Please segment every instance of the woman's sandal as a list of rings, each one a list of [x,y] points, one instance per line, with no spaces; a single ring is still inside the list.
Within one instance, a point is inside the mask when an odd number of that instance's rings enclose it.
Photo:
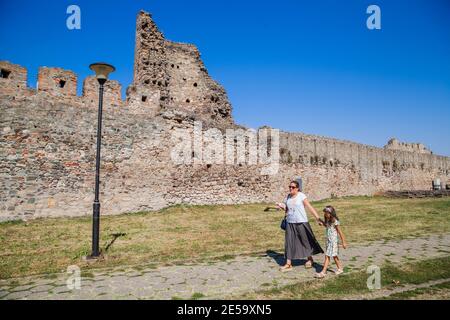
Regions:
[[[287,272],[292,270],[293,269],[292,265],[288,264],[287,264],[282,267],[280,267],[280,271],[283,272]]]

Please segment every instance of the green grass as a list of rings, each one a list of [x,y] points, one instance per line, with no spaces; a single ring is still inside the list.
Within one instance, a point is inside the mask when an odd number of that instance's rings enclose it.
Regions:
[[[367,279],[369,275],[365,272],[353,272],[355,273],[344,274],[328,280],[318,280],[290,285],[280,288],[264,290],[239,297],[239,299],[283,299],[281,300],[294,299],[310,300],[317,299],[324,299],[328,300],[341,299],[347,296],[367,294],[371,292],[367,287]],[[434,280],[450,278],[450,257],[443,257],[445,258],[430,259],[398,266],[388,263],[381,267],[381,283],[382,289],[387,289],[395,287],[394,281],[400,285],[411,284],[422,284]]]
[[[199,293],[194,293],[191,298],[191,299],[196,300],[200,299],[206,296],[203,295],[205,294]]]
[[[65,272],[68,265],[78,265],[83,271],[106,267],[149,264],[156,265],[190,263],[229,259],[238,255],[274,250],[282,253],[284,245],[284,234],[279,227],[282,216],[282,211],[264,211],[268,204],[250,204],[244,205],[190,206],[176,206],[156,212],[143,212],[113,216],[102,216],[100,244],[103,250],[117,237],[115,241],[104,254],[106,258],[89,264],[81,258],[91,252],[91,217],[38,219],[25,222],[14,222],[0,223],[0,278],[6,278],[44,273]],[[349,197],[316,202],[312,205],[318,210],[331,203],[336,208],[341,221],[343,230],[350,245],[363,242],[384,239],[399,239],[408,236],[427,235],[433,233],[445,233],[450,231],[450,198],[428,199],[396,199],[380,197]],[[313,229],[320,242],[324,244],[324,229],[312,223]]]
[[[386,299],[393,300],[404,300],[417,299],[422,300],[427,299],[446,300],[450,300],[450,281],[444,283],[432,286],[425,288],[419,288],[412,290],[393,294],[387,297],[380,298],[384,300]]]

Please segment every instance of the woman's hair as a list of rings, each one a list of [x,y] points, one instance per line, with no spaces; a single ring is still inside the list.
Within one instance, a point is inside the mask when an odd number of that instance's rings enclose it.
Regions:
[[[298,181],[297,181],[294,180],[289,183],[291,184],[295,184],[295,185],[297,188],[297,190],[298,188],[300,192],[300,185]]]
[[[337,220],[339,220],[338,215],[337,217],[336,211],[333,206],[328,205],[330,206],[326,206],[323,210],[323,212],[329,213],[331,215],[331,219],[327,219],[325,216],[325,222],[328,226],[329,225]]]

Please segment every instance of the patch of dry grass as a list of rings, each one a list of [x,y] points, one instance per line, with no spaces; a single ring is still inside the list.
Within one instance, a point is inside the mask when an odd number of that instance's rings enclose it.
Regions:
[[[68,265],[76,264],[84,269],[125,265],[174,263],[210,260],[230,256],[275,250],[279,251],[283,248],[284,234],[279,227],[282,216],[282,211],[263,211],[268,204],[248,204],[250,205],[187,206],[179,206],[155,212],[127,214],[116,216],[101,216],[101,248],[106,248],[116,234],[126,234],[117,238],[105,254],[105,259],[90,265],[84,263],[81,257],[90,253],[91,239],[91,217],[75,218],[41,219],[24,222],[0,223],[0,278],[65,271]],[[450,232],[450,198],[430,199],[396,199],[380,197],[351,197],[317,202],[312,204],[320,211],[325,204],[332,204],[337,210],[346,236],[350,244],[376,240]],[[324,236],[324,229],[312,224],[319,241],[323,244]]]

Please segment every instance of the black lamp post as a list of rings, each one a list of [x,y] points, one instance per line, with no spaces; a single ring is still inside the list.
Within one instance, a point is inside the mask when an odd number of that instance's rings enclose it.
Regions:
[[[99,83],[99,102],[98,119],[97,138],[96,161],[95,186],[95,196],[93,204],[93,219],[92,248],[92,252],[90,258],[95,258],[100,255],[99,244],[99,233],[100,211],[99,190],[100,158],[101,144],[102,122],[103,94],[104,89],[104,85],[107,80],[109,74],[115,70],[114,66],[104,63],[94,63],[88,67],[96,73],[96,77]]]

